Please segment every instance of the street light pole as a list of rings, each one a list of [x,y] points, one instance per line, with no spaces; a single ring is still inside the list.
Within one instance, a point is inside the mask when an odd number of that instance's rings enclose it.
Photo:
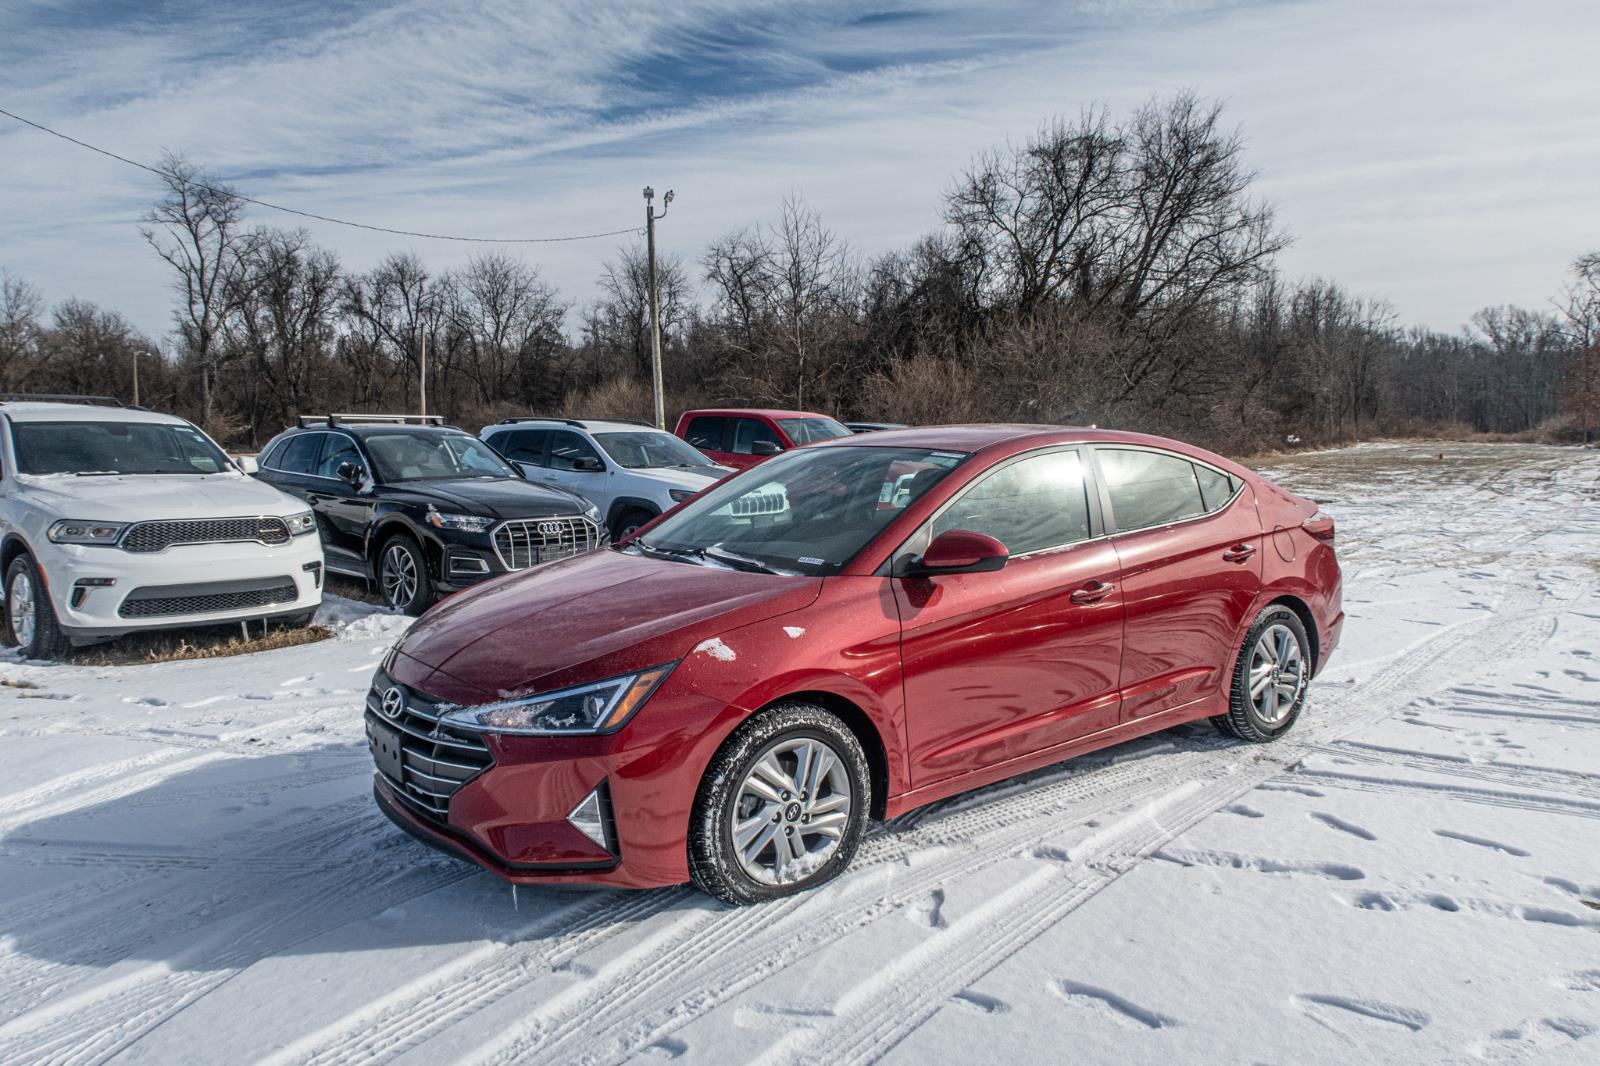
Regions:
[[[663,209],[658,215],[653,209],[654,189],[648,186],[642,191],[646,202],[648,274],[648,291],[651,337],[652,369],[655,423],[658,429],[665,430],[664,388],[662,366],[655,227],[656,220],[666,217],[667,209],[674,197],[673,190],[668,190],[663,199]]]
[[[427,346],[428,334],[426,324],[424,326],[421,338],[420,359],[419,390],[419,415],[427,416]]]

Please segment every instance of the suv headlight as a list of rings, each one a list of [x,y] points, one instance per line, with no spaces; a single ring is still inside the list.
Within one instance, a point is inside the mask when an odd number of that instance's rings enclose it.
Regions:
[[[494,519],[482,516],[454,513],[442,513],[430,506],[426,517],[429,523],[437,528],[475,533],[487,532],[495,523]]]
[[[601,525],[601,515],[597,506],[592,503],[587,503],[582,515],[596,525]]]
[[[695,494],[695,490],[683,489],[669,489],[669,497],[675,502],[681,503],[689,499]]]
[[[128,525],[124,523],[109,523],[80,520],[63,519],[52,524],[47,531],[47,536],[52,542],[66,544],[84,544],[115,545]]]
[[[315,532],[317,527],[313,512],[308,510],[286,516],[283,520],[292,535],[300,535]]]
[[[441,716],[441,724],[490,733],[549,736],[611,733],[620,728],[643,704],[677,663],[671,663],[589,684],[537,695],[482,705],[452,708]]]

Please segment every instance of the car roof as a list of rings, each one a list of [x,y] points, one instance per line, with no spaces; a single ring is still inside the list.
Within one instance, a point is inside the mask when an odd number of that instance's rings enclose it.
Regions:
[[[781,418],[834,418],[832,416],[815,412],[777,409],[739,408],[708,408],[686,411],[682,417],[701,416],[756,416],[774,419]]]
[[[15,422],[109,422],[184,425],[189,424],[178,416],[137,408],[94,405],[76,403],[34,402],[4,402],[0,410]]]
[[[917,427],[832,439],[811,444],[806,448],[849,447],[883,447],[904,446],[946,451],[975,452],[998,446],[1011,453],[1057,444],[1090,443],[1113,443],[1150,447],[1177,452],[1235,472],[1247,472],[1246,468],[1231,460],[1190,443],[1137,432],[1089,427],[1017,424],[973,424]]]
[[[484,433],[496,433],[531,427],[538,428],[572,428],[606,432],[632,431],[665,432],[652,425],[622,420],[590,419],[567,419],[552,416],[548,418],[522,418],[515,421],[503,422],[484,427]]]
[[[373,424],[336,422],[331,425],[325,422],[314,422],[301,427],[292,427],[286,432],[293,433],[336,431],[361,437],[388,434],[426,432],[470,435],[458,427],[450,426],[387,423]]]

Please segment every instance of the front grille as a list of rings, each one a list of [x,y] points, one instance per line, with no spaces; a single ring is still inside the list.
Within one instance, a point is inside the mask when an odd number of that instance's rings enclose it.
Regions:
[[[492,755],[476,733],[439,725],[440,705],[434,700],[381,676],[367,696],[365,717],[369,748],[375,749],[374,721],[398,732],[401,750],[399,778],[373,753],[377,769],[394,792],[420,815],[441,825],[446,824],[449,800],[459,788],[493,763]],[[384,693],[395,688],[404,696],[401,708],[393,717],[383,711]]]
[[[600,529],[597,525],[580,516],[561,516],[548,518],[509,520],[496,527],[493,536],[494,549],[503,567],[512,571],[525,569],[538,563],[574,556],[598,548],[601,543]]]
[[[293,602],[299,596],[292,578],[285,577],[260,587],[238,588],[238,582],[224,582],[213,585],[161,586],[139,587],[130,592],[118,609],[121,617],[136,618],[233,612]]]
[[[290,538],[289,530],[282,518],[267,516],[216,519],[147,521],[135,524],[128,529],[119,543],[124,550],[139,553],[159,552],[173,545],[227,542],[243,542],[254,541],[271,545],[286,543]]]

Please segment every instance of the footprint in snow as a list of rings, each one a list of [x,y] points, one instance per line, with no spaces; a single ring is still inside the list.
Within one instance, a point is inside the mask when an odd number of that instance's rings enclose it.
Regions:
[[[1233,803],[1223,808],[1224,812],[1233,814],[1252,819],[1258,819],[1266,817],[1264,813],[1254,808],[1242,803]]]
[[[1477,1057],[1490,1062],[1514,1062],[1538,1058],[1570,1046],[1595,1034],[1595,1027],[1583,1021],[1560,1017],[1543,1017],[1525,1020],[1514,1028],[1495,1031],[1486,1039],[1478,1041],[1472,1048]]]
[[[968,989],[965,989],[951,996],[952,1001],[967,1008],[977,1010],[985,1014],[993,1015],[1007,1012],[1010,1008],[1009,1004],[998,998]]]
[[[681,1057],[688,1052],[690,1046],[684,1041],[675,1037],[668,1036],[659,1039],[643,1048],[641,1053],[663,1058],[674,1059]]]
[[[928,894],[907,907],[905,913],[907,918],[917,924],[933,929],[942,929],[948,925],[941,912],[946,898],[943,889],[935,888]]]
[[[1515,846],[1498,842],[1490,839],[1443,829],[1435,829],[1434,834],[1442,838],[1453,840],[1496,851],[1516,857],[1521,858],[1529,857],[1531,853]]]
[[[1172,1027],[1179,1024],[1175,1019],[1159,1013],[1102,988],[1066,979],[1057,979],[1049,984],[1050,991],[1072,1006],[1088,1010],[1124,1028],[1156,1030]]]
[[[1432,1018],[1422,1011],[1372,999],[1331,995],[1301,994],[1290,997],[1292,1001],[1307,1017],[1337,1032],[1346,1022],[1373,1023],[1394,1026],[1417,1032],[1429,1024]]]
[[[170,701],[156,697],[123,697],[122,702],[128,704],[153,707],[162,707],[171,706]]]
[[[1378,840],[1376,834],[1356,824],[1344,820],[1334,815],[1323,812],[1310,812],[1310,817],[1334,830],[1348,834],[1369,842]]]
[[[1600,969],[1574,972],[1561,981],[1556,982],[1557,986],[1570,991],[1587,992],[1600,992]]]

